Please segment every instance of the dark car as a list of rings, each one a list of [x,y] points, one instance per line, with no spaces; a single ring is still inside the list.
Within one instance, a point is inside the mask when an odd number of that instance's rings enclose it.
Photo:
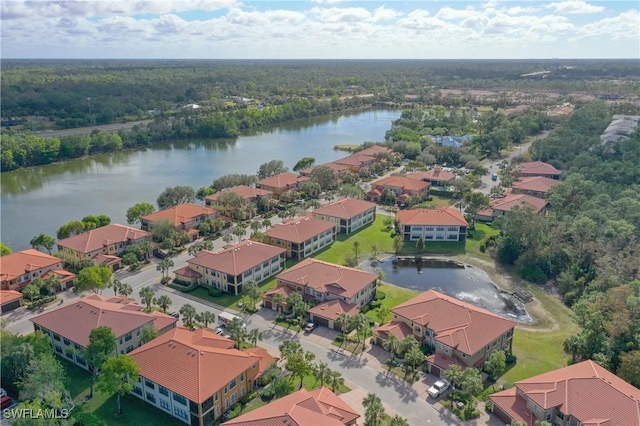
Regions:
[[[12,398],[6,395],[2,397],[0,401],[0,409],[4,410],[6,408],[10,407],[13,403],[13,402]]]
[[[179,312],[173,312],[169,315],[177,319],[181,316],[180,315]]]

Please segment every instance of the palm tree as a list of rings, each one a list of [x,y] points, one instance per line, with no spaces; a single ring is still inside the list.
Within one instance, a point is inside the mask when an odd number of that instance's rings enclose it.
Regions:
[[[250,227],[254,233],[259,231],[261,227],[261,225],[258,221],[254,221],[250,223]]]
[[[397,337],[393,335],[389,335],[388,339],[384,341],[382,345],[384,349],[390,352],[392,356],[391,360],[395,359],[402,347],[402,343]],[[389,365],[389,369],[391,369],[391,362]]]
[[[162,295],[157,298],[153,298],[153,303],[161,308],[162,312],[166,314],[168,308],[172,303],[172,302],[171,298],[167,295]]]
[[[379,247],[378,243],[375,243],[375,242],[371,244],[371,248],[372,256],[375,258],[377,258],[378,250],[379,252]]]
[[[307,202],[308,207],[312,210],[312,211],[320,207],[320,205],[319,201],[315,199],[312,199]]]
[[[327,380],[327,385],[331,388],[334,393],[338,390],[337,389],[344,385],[344,379],[339,371],[330,370],[330,372],[329,376]]]
[[[455,364],[451,364],[443,373],[443,377],[451,383],[452,391],[450,396],[453,400],[453,395],[456,385],[461,382],[463,376],[463,372],[460,366]]]
[[[111,283],[111,287],[112,287],[114,291],[114,295],[117,296],[123,284],[122,282],[116,279],[114,279]]]
[[[262,227],[266,230],[270,228],[271,227],[271,223],[270,219],[263,219],[261,223]]]
[[[141,251],[145,253],[145,255],[146,259],[150,259],[152,255],[153,249],[153,244],[149,241],[144,241],[140,246]]]
[[[410,335],[402,341],[403,346],[405,353],[413,347],[415,347],[419,349],[420,345],[420,344],[417,340],[413,335]]]
[[[52,273],[51,275],[44,280],[44,285],[53,293],[58,289],[62,290],[62,286],[63,284],[62,279],[58,274]]]
[[[257,346],[257,342],[263,340],[263,332],[258,329],[253,329],[248,332],[247,337],[248,341],[254,346]]]
[[[222,239],[226,244],[230,244],[233,240],[233,237],[229,234],[225,234],[222,238]]]
[[[396,416],[390,419],[389,423],[387,424],[390,426],[410,426],[409,422],[404,418],[396,414]]]
[[[214,323],[215,321],[215,314],[209,311],[205,311],[201,313],[196,315],[196,320],[204,324],[204,327],[207,328],[209,323]]]
[[[379,321],[380,325],[384,324],[385,321],[387,316],[389,315],[390,311],[386,306],[381,306],[376,313],[376,317]]]
[[[317,381],[318,379],[323,387],[325,383],[329,378],[332,371],[328,367],[327,363],[320,361],[314,365],[313,369],[313,373]]]
[[[213,241],[207,240],[208,241],[204,241],[203,246],[202,244],[203,249],[209,251],[213,250],[214,246],[214,245]]]
[[[133,290],[130,284],[126,283],[121,283],[119,287],[119,290],[120,294],[126,297],[130,296],[133,292]]]
[[[238,242],[242,241],[246,233],[246,227],[240,224],[237,224],[232,233],[237,237],[238,237]]]
[[[423,352],[419,348],[415,346],[411,346],[405,354],[405,359],[410,363],[412,368],[412,372],[416,372],[416,366],[421,364],[425,361],[425,356]]]
[[[474,408],[474,404],[472,404],[473,398],[477,396],[483,389],[482,379],[480,371],[475,368],[467,368],[462,375],[461,385],[464,392],[468,394],[471,397],[466,405],[467,414],[471,413],[472,409]]]
[[[179,311],[182,317],[183,324],[189,328],[193,328],[195,318],[197,314],[195,308],[189,304],[185,304]]]
[[[169,259],[164,259],[157,265],[156,269],[161,271],[162,277],[164,280],[166,274],[167,279],[169,275],[169,271],[174,265],[174,264],[173,260]]]
[[[363,399],[362,404],[365,409],[365,422],[367,426],[376,426],[380,425],[384,417],[384,408],[382,402],[378,396],[372,393],[370,393]]]
[[[146,311],[149,312],[151,311],[151,305],[153,301],[154,297],[154,292],[152,288],[148,286],[146,286],[140,290],[139,295],[142,301],[146,306]]]
[[[358,253],[360,245],[360,242],[358,241],[354,241],[353,244],[353,248],[354,256],[357,262],[358,258]]]
[[[280,293],[277,293],[272,296],[272,303],[276,308],[277,311],[280,312],[285,310],[286,299],[284,295]]]
[[[343,342],[346,343],[346,341],[347,335],[352,324],[352,318],[348,315],[345,313],[341,313],[338,317],[335,322],[339,325],[343,336]]]

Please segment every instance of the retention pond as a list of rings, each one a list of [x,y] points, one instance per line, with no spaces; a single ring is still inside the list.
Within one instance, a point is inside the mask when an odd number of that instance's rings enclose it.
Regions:
[[[391,257],[381,261],[374,260],[365,263],[362,267],[366,270],[375,271],[382,270],[384,274],[384,281],[397,286],[420,292],[432,289],[500,315],[522,322],[530,322],[531,318],[526,311],[524,304],[510,293],[502,291],[492,282],[486,272],[478,268],[455,261],[449,260],[414,257]]]

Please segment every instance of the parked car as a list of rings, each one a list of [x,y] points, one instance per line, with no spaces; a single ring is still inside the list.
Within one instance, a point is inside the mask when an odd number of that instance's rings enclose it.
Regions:
[[[224,334],[223,337],[229,339],[231,338],[231,335],[227,333],[228,334]]]
[[[315,328],[315,324],[312,322],[308,322],[304,329],[306,333],[307,332],[311,332]]]
[[[173,312],[169,315],[177,319],[179,319],[180,315],[179,312],[175,311],[177,312]]]
[[[7,395],[4,395],[0,400],[0,409],[3,410],[10,407],[12,404],[13,406],[13,402],[12,398]]]
[[[218,335],[222,335],[224,333],[224,329],[222,327],[218,327],[213,331]]]
[[[497,181],[498,179],[498,175],[494,173],[491,177],[492,181]]]
[[[438,397],[446,391],[450,386],[450,382],[444,379],[441,379],[437,381],[428,389],[428,393],[432,398],[436,398]]]
[[[0,397],[2,397],[7,396],[7,392],[4,388],[0,388]]]

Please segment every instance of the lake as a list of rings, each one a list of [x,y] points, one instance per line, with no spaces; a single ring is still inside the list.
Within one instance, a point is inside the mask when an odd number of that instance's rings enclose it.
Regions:
[[[531,319],[521,303],[515,302],[506,294],[502,294],[490,279],[486,272],[481,269],[454,261],[434,259],[416,259],[412,257],[400,257],[396,262],[393,256],[379,263],[375,261],[366,262],[361,269],[373,271],[382,270],[385,274],[384,281],[397,286],[420,292],[432,289],[505,317],[523,322],[530,322]]]
[[[196,188],[210,185],[213,179],[231,173],[255,174],[261,163],[280,158],[291,169],[300,158],[307,156],[314,157],[317,164],[334,160],[350,154],[332,149],[337,144],[360,144],[366,141],[383,142],[385,132],[391,127],[391,122],[400,116],[400,110],[361,110],[302,120],[256,131],[233,140],[209,140],[187,141],[159,144],[140,150],[130,150],[98,155],[59,163],[1,173],[1,240],[15,251],[29,248],[30,239],[41,232],[53,235],[62,224],[89,215],[106,214],[112,218],[112,223],[126,223],[125,211],[137,202],[146,201],[154,204],[157,197],[167,186],[186,185]]]

